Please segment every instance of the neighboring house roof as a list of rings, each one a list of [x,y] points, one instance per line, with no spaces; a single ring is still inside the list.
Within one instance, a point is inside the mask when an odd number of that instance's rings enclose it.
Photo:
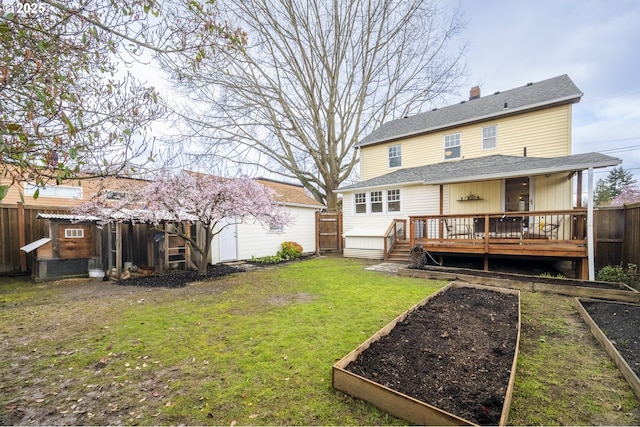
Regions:
[[[260,178],[256,180],[263,185],[274,190],[274,199],[278,202],[291,206],[309,207],[319,209],[326,207],[306,194],[303,186],[299,185],[275,181],[263,178]]]
[[[493,180],[524,176],[531,176],[585,170],[591,168],[601,168],[619,165],[622,161],[617,158],[598,153],[586,153],[574,155],[550,158],[495,155],[457,161],[451,161],[417,167],[402,169],[377,177],[338,189],[336,192],[344,192],[368,188],[415,184],[432,185]]]
[[[265,186],[274,190],[274,200],[289,206],[309,207],[319,209],[326,207],[306,194],[302,185],[289,183],[273,180],[266,178],[257,178],[256,181]],[[216,176],[199,172],[189,171],[185,171],[197,177]],[[233,179],[231,178],[216,177],[222,179]]]
[[[501,92],[481,97],[453,105],[408,117],[395,120],[385,123],[354,146],[362,147],[441,130],[496,118],[554,106],[578,102],[583,94],[566,74],[560,76]]]

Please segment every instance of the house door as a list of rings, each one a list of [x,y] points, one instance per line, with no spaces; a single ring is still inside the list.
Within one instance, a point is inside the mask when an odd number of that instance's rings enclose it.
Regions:
[[[237,260],[237,224],[228,220],[224,220],[222,225],[226,225],[222,230],[219,235],[220,249],[220,262]]]
[[[505,212],[529,211],[534,207],[530,206],[532,197],[529,177],[521,177],[519,178],[505,179],[504,198],[504,208]]]

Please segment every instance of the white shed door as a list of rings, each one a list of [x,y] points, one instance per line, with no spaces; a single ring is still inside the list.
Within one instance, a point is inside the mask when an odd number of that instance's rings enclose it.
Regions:
[[[235,223],[231,223],[230,220],[225,220],[223,224],[228,224],[222,230],[219,235],[220,249],[220,262],[228,261],[237,260],[237,226]]]

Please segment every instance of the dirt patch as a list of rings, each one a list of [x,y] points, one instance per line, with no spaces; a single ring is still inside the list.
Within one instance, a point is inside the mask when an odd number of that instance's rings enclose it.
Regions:
[[[156,275],[132,277],[124,280],[115,281],[115,284],[122,286],[157,287],[168,288],[177,288],[186,286],[188,283],[222,277],[235,273],[244,271],[242,269],[222,264],[208,265],[207,274],[202,275],[195,271],[173,271],[160,275]]]
[[[605,302],[582,301],[581,303],[593,320],[604,333],[637,376],[640,377],[640,306],[636,305]]]
[[[518,302],[515,295],[470,288],[451,288],[429,300],[427,304],[413,311],[388,334],[375,342],[345,368],[351,372],[468,420],[482,425],[498,425],[511,372],[517,338]]]
[[[283,306],[288,305],[292,303],[299,303],[310,302],[314,300],[315,296],[309,293],[299,293],[291,295],[277,295],[270,298],[268,302],[273,305],[279,306]]]

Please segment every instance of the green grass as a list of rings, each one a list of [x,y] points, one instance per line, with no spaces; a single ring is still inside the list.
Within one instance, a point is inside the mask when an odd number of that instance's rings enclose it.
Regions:
[[[189,290],[155,290],[149,298],[140,290],[128,301],[117,302],[104,308],[106,313],[87,306],[100,321],[95,324],[85,323],[86,330],[74,331],[62,342],[56,337],[40,339],[37,348],[44,349],[32,363],[32,371],[46,376],[52,391],[61,384],[67,385],[63,393],[48,397],[52,404],[64,411],[72,407],[67,403],[95,390],[108,390],[108,393],[90,393],[92,397],[98,396],[125,423],[158,424],[298,424],[358,424],[403,423],[361,402],[334,391],[331,386],[331,365],[406,309],[440,288],[444,283],[401,278],[363,270],[362,262],[324,258],[227,278],[222,292],[208,292],[206,288],[217,287],[221,281],[192,284]],[[103,423],[105,414],[88,408],[82,423]],[[10,396],[3,388],[3,401],[21,398],[17,384]],[[75,408],[83,406],[84,398]]]
[[[556,295],[526,292],[521,295],[522,324],[521,339],[513,401],[508,422],[512,425],[632,425],[637,422],[640,404],[628,387],[615,365],[593,337],[578,315],[573,305],[573,299]]]
[[[0,364],[0,423],[50,424],[229,425],[401,425],[405,423],[364,402],[333,390],[331,383],[331,366],[402,312],[446,284],[439,282],[394,276],[365,270],[363,261],[335,258],[320,258],[193,284],[181,289],[140,289],[101,284],[86,289],[74,282],[37,285],[30,283],[0,285],[0,299],[6,301],[0,310],[0,335],[4,342],[3,360]],[[637,424],[639,404],[616,369],[572,309],[570,298],[529,293],[522,293],[523,330],[510,424]]]

